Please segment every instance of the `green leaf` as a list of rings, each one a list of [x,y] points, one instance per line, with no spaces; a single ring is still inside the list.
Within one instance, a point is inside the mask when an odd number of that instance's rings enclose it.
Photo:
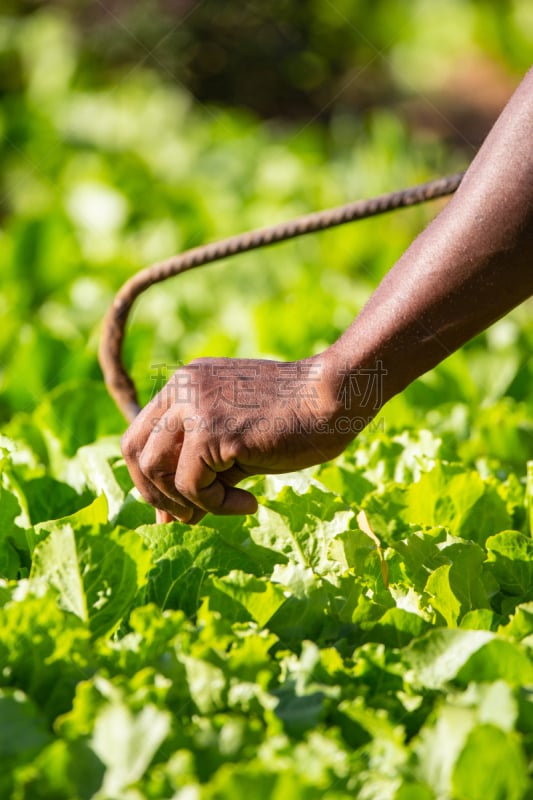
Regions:
[[[18,527],[15,521],[21,512],[21,509],[19,501],[15,494],[10,491],[0,483],[0,540],[5,540],[11,534],[16,532]]]
[[[351,460],[346,459],[345,463],[327,463],[319,469],[318,476],[320,481],[326,488],[343,498],[344,502],[360,506],[366,495],[375,488],[374,484],[369,481],[364,475],[364,469],[355,467]]]
[[[503,591],[511,595],[526,598],[530,596],[533,590],[533,540],[516,531],[505,531],[487,539],[488,558],[493,574]]]
[[[518,705],[515,691],[503,680],[490,683],[471,683],[467,692],[455,691],[435,707],[434,712],[429,716],[414,743],[418,763],[416,771],[418,777],[423,778],[434,791],[437,797],[459,797],[452,787],[458,774],[462,773],[464,756],[469,750],[472,740],[482,728],[492,729],[493,735],[491,745],[503,740],[518,743],[514,730],[518,714]],[[490,746],[484,751],[478,753],[477,764],[471,763],[472,781],[478,780],[480,773],[492,772],[494,762]],[[506,798],[507,794],[499,787],[496,797]]]
[[[281,575],[283,585],[288,586],[292,594],[271,618],[268,624],[269,629],[282,639],[288,646],[296,646],[304,639],[319,640],[332,624],[327,611],[335,587],[330,587],[329,592],[326,582],[315,578],[311,570],[303,570],[299,568],[294,568],[292,581],[289,577],[289,571],[285,569]],[[337,629],[342,626],[336,624]]]
[[[364,579],[373,574],[378,580],[381,576],[381,561],[378,555],[376,543],[365,533],[359,530],[350,530],[337,535],[331,543],[329,554],[331,558],[339,562],[346,568],[351,568],[359,579]]]
[[[427,785],[418,783],[408,782],[404,782],[398,789],[394,796],[394,800],[435,800],[435,796],[431,789]]]
[[[253,762],[244,768],[233,765],[226,765],[219,770],[210,784],[205,791],[205,800],[226,800],[230,797],[234,800],[246,800],[252,796],[256,800],[281,800],[282,795],[276,790],[281,782],[286,786],[291,783],[289,787],[291,791],[290,796],[298,800],[307,800],[297,787],[297,780],[288,781],[286,776],[281,777],[274,774],[265,766]]]
[[[24,491],[31,523],[35,525],[39,523],[60,518],[72,514],[85,507],[94,499],[94,495],[87,490],[80,494],[72,487],[49,476],[45,475],[31,480],[24,482]]]
[[[394,545],[395,541],[403,538],[417,529],[408,521],[404,514],[406,493],[405,489],[401,486],[393,484],[385,484],[366,497],[363,506],[372,528],[383,543],[389,545]]]
[[[240,569],[258,575],[267,574],[276,563],[284,561],[282,557],[268,549],[259,545],[254,541],[255,521],[247,518],[244,522],[239,518],[227,519],[223,517],[216,521],[216,525],[200,525],[193,527],[176,522],[164,525],[150,525],[140,526],[137,530],[143,537],[152,551],[155,561],[173,557],[174,548],[181,548],[188,553],[191,561],[203,570],[225,574],[232,569]],[[206,523],[214,518],[206,517]]]
[[[484,723],[491,723],[506,731],[514,731],[519,711],[515,690],[504,678],[492,682],[481,683],[475,684],[475,692],[471,691],[471,698],[477,694],[478,712],[479,720]],[[470,687],[473,691],[474,685]]]
[[[108,504],[110,518],[114,518],[124,503],[126,492],[119,479],[120,473],[114,465],[117,461],[122,464],[122,460],[118,438],[106,438],[80,448],[77,453],[76,459],[85,477],[87,485],[98,495],[105,494]],[[131,481],[129,481],[128,491],[131,487]]]
[[[152,565],[151,557],[140,536],[134,532],[117,529],[103,535],[99,529],[83,528],[74,529],[71,524],[56,523],[47,538],[38,544],[34,553],[31,577],[44,579],[57,590],[63,607],[87,622],[93,635],[97,636],[112,631],[127,613],[138,591],[145,584]]]
[[[114,520],[115,525],[133,529],[146,525],[154,524],[155,520],[155,509],[143,500],[136,499],[132,493],[128,493],[125,497],[123,502]]]
[[[437,710],[436,719],[423,727],[414,744],[414,749],[417,759],[417,777],[421,777],[433,790],[437,798],[451,796],[451,783],[454,766],[466,740],[468,735],[478,720],[474,709],[453,703],[446,703]]]
[[[231,693],[233,698],[239,686],[233,678],[237,677],[246,690],[252,683],[258,688],[267,689],[271,681],[278,676],[280,669],[277,659],[272,658],[272,649],[278,642],[278,638],[267,630],[258,631],[253,627],[247,626],[238,631],[238,638],[234,638],[225,662],[232,679]]]
[[[455,680],[466,686],[471,681],[486,681],[505,680],[512,684],[523,685],[533,681],[533,664],[524,649],[519,645],[501,638],[490,632],[482,630],[436,629],[415,641],[403,652],[402,657],[411,671],[407,679],[416,686],[423,686],[430,689],[441,689]]]
[[[87,603],[77,556],[77,550],[76,535],[71,525],[67,524],[52,531],[45,541],[38,544],[34,553],[32,569],[32,578],[43,577],[58,590],[63,607],[75,614],[86,623],[89,618]]]
[[[362,697],[356,695],[355,698],[342,700],[338,705],[338,711],[346,717],[352,725],[347,729],[354,738],[353,746],[357,748],[363,745],[367,745],[370,753],[373,747],[377,767],[384,755],[384,750],[388,752],[395,763],[401,762],[404,753],[402,741],[403,733],[402,729],[395,725],[387,714],[383,714],[381,710],[366,705]],[[390,758],[385,755],[383,767]]]
[[[461,604],[459,600],[453,592],[450,583],[450,577],[451,565],[443,565],[434,571],[428,580],[425,589],[431,599],[432,605],[443,617],[448,627],[455,627],[460,619],[461,613]]]
[[[387,648],[402,648],[415,638],[419,637],[428,629],[428,623],[418,615],[406,611],[400,608],[391,608],[386,610],[380,620],[361,623],[361,629],[366,632],[362,641],[382,642]]]
[[[73,381],[62,385],[50,393],[42,402],[34,413],[34,419],[44,432],[49,449],[51,460],[60,470],[65,456],[72,457],[82,446],[90,444],[102,436],[122,433],[125,427],[124,421],[117,408],[102,383],[93,381]]]
[[[456,677],[463,666],[467,663],[471,656],[494,638],[494,634],[488,631],[474,631],[455,629],[435,629],[416,640],[403,652],[403,660],[411,671],[407,679],[416,685],[430,689],[438,689],[445,686]]]
[[[14,579],[19,576],[21,569],[21,562],[20,557],[17,551],[9,541],[0,542],[0,579]]]
[[[462,617],[460,624],[460,628],[471,630],[487,630],[492,631],[496,630],[498,624],[499,618],[497,614],[491,610],[482,608],[483,609],[475,609],[468,612]],[[497,632],[501,632],[500,628]]]
[[[138,782],[146,772],[156,752],[170,732],[171,718],[168,712],[162,711],[152,704],[146,704],[140,712],[134,713],[129,709],[126,700],[112,695],[109,703],[103,706],[97,715],[92,733],[90,745],[97,757],[106,767],[102,788],[104,796],[114,797],[119,795],[129,786]]]
[[[529,602],[518,606],[509,622],[505,625],[501,625],[498,629],[498,633],[520,641],[533,634],[533,602]]]
[[[209,714],[215,711],[224,709],[227,703],[227,696],[228,680],[223,669],[207,661],[187,655],[180,655],[179,659],[185,666],[188,686],[191,697],[201,714]]]
[[[533,461],[527,461],[527,472],[526,495],[526,504],[528,513],[529,535],[533,538]]]
[[[330,544],[334,537],[348,529],[355,513],[348,509],[345,504],[339,497],[319,486],[312,483],[302,487],[301,493],[290,486],[284,487],[274,500],[266,500],[258,515],[258,526],[250,532],[256,542],[279,553],[296,565],[311,569],[318,574],[326,574],[334,568],[329,556]]]
[[[102,494],[96,498],[87,506],[72,514],[57,520],[52,520],[40,523],[35,526],[35,532],[39,538],[46,536],[50,532],[55,530],[62,525],[69,524],[75,529],[84,527],[91,528],[96,528],[100,526],[105,526],[108,520],[108,505],[106,497]]]
[[[465,744],[457,760],[452,774],[453,796],[459,800],[521,800],[529,783],[526,759],[515,734],[506,732],[492,724],[478,725],[468,734]]]
[[[482,480],[477,472],[466,470],[463,466],[455,464],[437,464],[434,469],[422,475],[417,483],[413,483],[407,490],[405,497],[406,505],[402,515],[405,520],[428,526],[445,526],[454,535],[483,544],[487,537],[509,526],[511,521],[503,501],[492,486]]]
[[[71,800],[75,798],[82,800],[91,800],[101,786],[105,767],[85,741],[69,742],[56,739],[23,767],[15,772],[16,796],[29,800]]]
[[[438,547],[439,540],[445,538],[442,529],[436,529],[436,534],[416,532],[412,534],[407,538],[393,543],[392,548],[400,555],[403,576],[406,583],[420,593],[424,590],[429,576],[441,566],[449,563],[447,556]]]
[[[264,579],[248,575],[242,571],[234,570],[222,578],[211,577],[208,583],[202,587],[202,596],[209,596],[209,606],[211,610],[217,610],[224,614],[225,606],[223,598],[228,598],[247,612],[246,618],[252,618],[262,627],[267,624],[269,620],[286,601],[285,593],[282,588]],[[231,616],[237,618],[235,610]]]
[[[465,614],[475,609],[489,608],[489,601],[482,577],[482,566],[484,559],[484,554],[480,547],[472,543],[468,544],[458,544],[450,545],[442,550],[442,556],[448,559],[452,562],[441,566],[429,576],[424,591],[429,595],[432,605],[444,618],[448,627],[453,627],[457,625]]]
[[[5,759],[11,759],[23,756],[30,758],[51,740],[51,735],[47,729],[45,722],[38,713],[35,707],[20,690],[6,689],[0,689],[0,760],[5,763]]]
[[[472,653],[468,660],[457,673],[457,679],[465,685],[472,681],[491,681],[504,680],[513,685],[526,685],[533,682],[533,663],[528,652],[519,644],[503,639],[496,638],[486,643],[479,651]]]
[[[5,603],[0,610],[0,668],[13,686],[20,688],[32,699],[47,719],[52,719],[59,713],[63,713],[70,706],[76,685],[85,674],[92,662],[88,645],[89,633],[84,624],[74,615],[59,609],[54,593],[44,593],[42,586],[36,587],[27,582],[19,584],[13,592],[15,599]]]
[[[155,567],[151,573],[146,598],[155,602],[161,607],[181,609],[188,615],[196,614],[200,601],[201,587],[207,575],[226,575],[234,569],[261,576],[277,561],[281,560],[280,556],[256,544],[246,524],[234,520],[220,525],[218,530],[202,525],[192,528],[177,522],[165,525],[142,525],[137,529],[151,550]]]
[[[325,715],[324,695],[322,691],[309,692],[302,694],[297,694],[293,685],[289,683],[272,692],[277,697],[279,702],[275,709],[276,716],[282,721],[285,731],[292,736],[299,737],[306,731],[315,728]]]

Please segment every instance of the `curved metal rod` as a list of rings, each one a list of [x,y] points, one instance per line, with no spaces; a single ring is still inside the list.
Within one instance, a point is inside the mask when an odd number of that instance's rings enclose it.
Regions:
[[[353,202],[337,207],[316,212],[268,227],[236,235],[217,242],[197,247],[141,270],[124,284],[118,292],[104,319],[99,351],[99,359],[108,390],[127,420],[131,422],[140,410],[136,389],[122,362],[122,350],[127,319],[133,303],[141,293],[151,286],[172,276],[227,257],[354,221],[452,194],[461,182],[464,171],[402,190],[381,195],[375,198]]]

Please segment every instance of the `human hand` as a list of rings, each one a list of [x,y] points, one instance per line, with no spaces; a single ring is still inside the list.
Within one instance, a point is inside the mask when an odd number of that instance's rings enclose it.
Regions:
[[[159,510],[158,521],[168,521],[174,517],[194,525],[208,512],[219,514],[248,514],[257,511],[257,501],[251,493],[235,487],[249,475],[291,472],[323,462],[337,456],[354,437],[355,433],[348,423],[338,425],[347,404],[342,402],[342,377],[325,356],[317,357],[290,363],[261,360],[231,359],[199,359],[177,370],[163,389],[141,412],[123,437],[122,448],[132,479],[145,499]]]

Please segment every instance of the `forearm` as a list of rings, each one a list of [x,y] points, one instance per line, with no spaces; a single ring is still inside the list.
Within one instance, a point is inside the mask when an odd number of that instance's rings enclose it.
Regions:
[[[414,379],[437,364],[476,334],[533,294],[533,75],[530,71],[493,128],[468,171],[461,186],[446,208],[415,241],[384,279],[352,326],[328,352],[336,368],[358,369],[381,360],[387,372],[384,384],[385,399],[400,391]]]
[[[163,390],[142,410],[123,438],[123,450],[131,475],[146,500],[165,512],[163,519],[175,517],[194,524],[206,513],[252,513],[258,505],[251,494],[235,487],[246,475],[290,472],[336,457],[360,428],[351,422],[367,422],[378,406],[477,333],[533,293],[533,74],[529,73],[481,149],[455,197],[390,271],[350,329],[324,354],[297,364],[261,361],[201,359],[179,369]],[[220,379],[236,393],[246,386],[247,403],[220,397]],[[376,376],[383,379],[379,400],[371,404],[369,392]],[[344,381],[362,370],[369,382],[363,395],[358,382]],[[195,388],[190,397],[179,394],[184,383]]]

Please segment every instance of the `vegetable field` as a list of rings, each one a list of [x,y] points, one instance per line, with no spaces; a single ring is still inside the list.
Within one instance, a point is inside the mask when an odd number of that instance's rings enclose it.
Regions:
[[[433,136],[410,131],[392,110],[375,109],[362,118],[340,113],[326,126],[260,122],[246,111],[194,104],[185,92],[146,67],[123,71],[108,84],[92,85],[78,62],[81,44],[66,16],[45,8],[37,14],[1,20],[0,67],[18,78],[3,92],[1,112],[0,319],[0,797],[16,800],[529,800],[533,798],[533,325],[530,305],[517,309],[396,397],[338,460],[302,473],[248,480],[261,504],[257,515],[245,518],[206,517],[199,526],[155,524],[155,514],[133,488],[118,446],[125,424],[106,393],[96,359],[100,321],[118,286],[143,265],[208,240],[354,198],[404,186],[461,168],[469,157]],[[126,347],[127,363],[146,402],[180,363],[204,355],[300,358],[323,349],[348,326],[380,279],[442,204],[387,216],[216,265],[151,289],[135,307]]]

